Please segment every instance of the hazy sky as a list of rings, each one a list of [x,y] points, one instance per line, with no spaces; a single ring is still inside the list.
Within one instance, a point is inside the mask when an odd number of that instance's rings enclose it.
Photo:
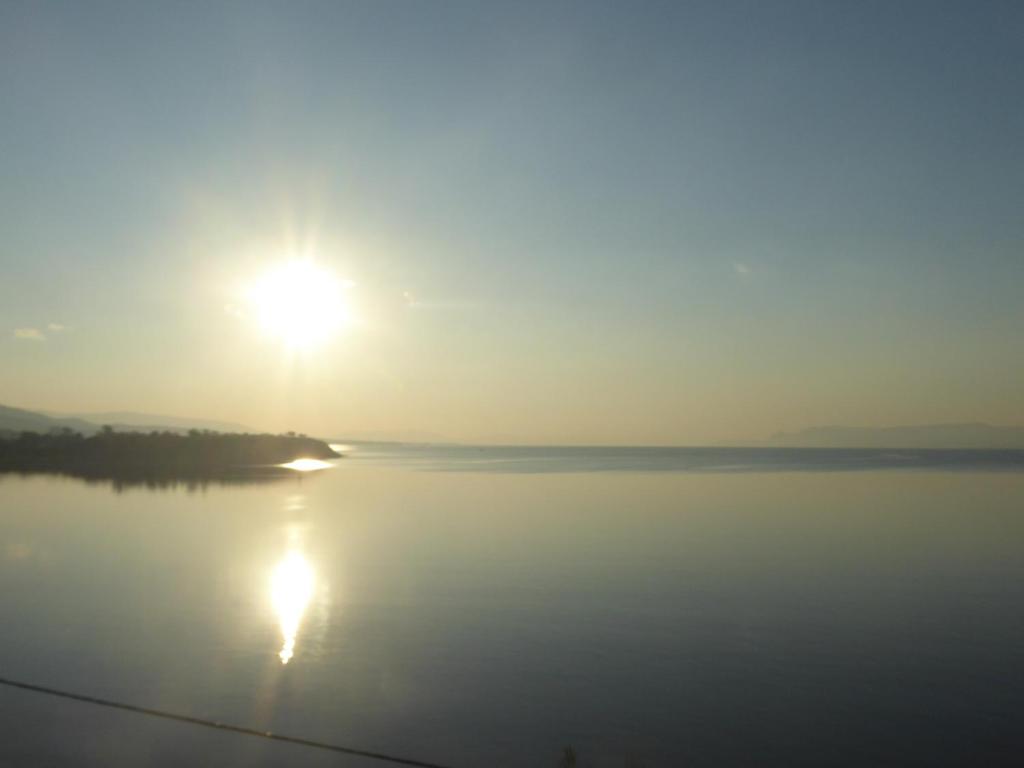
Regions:
[[[543,2],[17,3],[0,4],[0,404],[67,411],[135,410],[236,420],[259,428],[337,435],[364,430],[424,430],[459,439],[573,442],[692,443],[738,440],[821,423],[862,425],[957,421],[1024,422],[1024,8],[1021,2]],[[238,307],[240,292],[269,266],[312,248],[321,266],[344,280],[357,324],[301,355],[291,354]]]

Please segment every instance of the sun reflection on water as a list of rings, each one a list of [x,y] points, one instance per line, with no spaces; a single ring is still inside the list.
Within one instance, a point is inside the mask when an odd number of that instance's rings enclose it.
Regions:
[[[283,644],[279,654],[282,664],[287,664],[294,654],[296,638],[304,614],[313,596],[315,581],[314,571],[306,557],[296,549],[291,549],[275,567],[271,576],[271,601],[278,619],[283,639]]]

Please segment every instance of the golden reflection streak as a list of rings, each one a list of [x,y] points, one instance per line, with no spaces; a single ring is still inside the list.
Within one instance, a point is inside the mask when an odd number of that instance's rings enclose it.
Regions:
[[[315,581],[314,572],[308,560],[300,551],[293,549],[275,566],[271,576],[271,602],[278,619],[283,639],[283,644],[279,654],[282,664],[287,664],[294,654],[296,638],[304,614],[313,596]]]

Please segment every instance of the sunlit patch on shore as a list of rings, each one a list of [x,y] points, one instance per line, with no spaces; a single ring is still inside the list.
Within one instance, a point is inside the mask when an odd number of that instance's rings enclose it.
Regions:
[[[333,466],[330,462],[308,458],[301,458],[279,465],[283,468],[294,470],[300,472],[309,472],[327,469]]]

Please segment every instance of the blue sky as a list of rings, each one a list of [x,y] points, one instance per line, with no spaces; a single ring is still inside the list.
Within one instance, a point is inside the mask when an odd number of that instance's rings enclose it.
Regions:
[[[0,13],[0,402],[61,410],[134,409],[221,417],[265,427],[312,431],[425,430],[465,439],[678,443],[735,440],[821,423],[881,424],[950,421],[1024,422],[1024,367],[1018,349],[1024,322],[1024,185],[1023,10],[1017,3],[763,2],[625,3],[5,3]],[[355,283],[365,322],[302,361],[291,360],[224,310],[234,286],[298,242],[312,243],[319,262]]]

